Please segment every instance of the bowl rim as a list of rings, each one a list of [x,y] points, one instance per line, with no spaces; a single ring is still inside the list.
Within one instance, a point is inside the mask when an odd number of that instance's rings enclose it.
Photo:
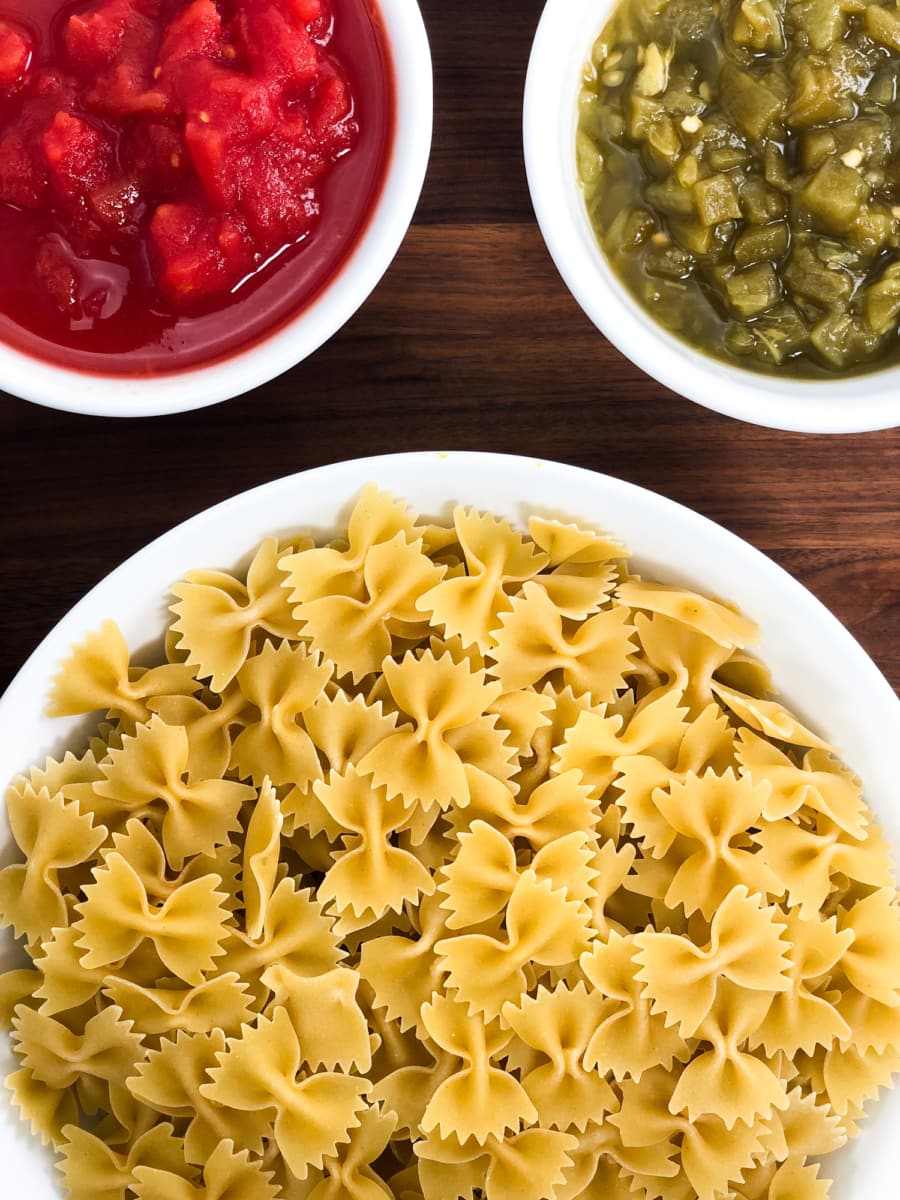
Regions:
[[[621,284],[609,266],[590,225],[577,178],[575,147],[578,86],[594,40],[601,32],[617,0],[546,0],[532,45],[526,80],[523,108],[523,140],[527,179],[535,214],[549,252],[565,284],[589,319],[622,354],[662,385],[704,407],[753,424],[795,432],[836,434],[874,431],[900,426],[900,366],[837,380],[795,380],[753,372],[703,354],[658,325]]]
[[[857,736],[871,751],[864,762],[854,753],[847,758],[860,772],[870,801],[895,845],[900,845],[900,808],[895,785],[900,771],[900,700],[864,649],[815,596],[760,550],[707,518],[655,492],[621,480],[570,465],[496,453],[415,451],[333,463],[270,481],[207,508],[148,543],[87,592],[47,634],[0,697],[0,783],[10,779],[45,753],[60,752],[60,735],[71,742],[79,721],[47,718],[41,711],[50,680],[73,645],[108,616],[118,620],[133,651],[140,643],[133,630],[153,620],[152,636],[160,634],[173,582],[186,568],[233,567],[264,536],[305,527],[332,533],[363,486],[372,481],[395,492],[426,516],[445,516],[453,503],[470,504],[506,515],[518,523],[529,511],[601,526],[630,542],[638,567],[663,572],[662,579],[701,587],[739,602],[748,616],[762,619],[763,642],[755,651],[791,689],[803,688],[809,713],[797,704],[797,712],[842,746]],[[859,1139],[844,1148],[829,1170],[847,1197],[870,1200],[884,1194],[880,1183],[894,1176],[893,1132],[900,1107],[900,1089],[882,1100]],[[59,1200],[49,1161],[10,1104],[0,1103],[0,1146],[22,1150],[5,1158],[12,1180],[28,1184],[31,1200]],[[0,1037],[0,1075],[9,1058],[5,1039]],[[6,814],[0,810],[0,862],[4,849]],[[825,714],[838,684],[840,705],[831,716]],[[772,660],[771,647],[779,648],[778,662]]]
[[[418,0],[363,0],[381,19],[391,60],[395,92],[395,115],[393,137],[381,192],[354,250],[317,296],[303,310],[237,353],[183,370],[154,375],[100,374],[75,370],[32,356],[0,341],[0,386],[12,394],[40,406],[78,414],[128,418],[174,414],[210,406],[250,391],[294,367],[319,349],[359,310],[390,266],[408,232],[423,187],[431,151],[433,128],[433,67],[428,37]]]

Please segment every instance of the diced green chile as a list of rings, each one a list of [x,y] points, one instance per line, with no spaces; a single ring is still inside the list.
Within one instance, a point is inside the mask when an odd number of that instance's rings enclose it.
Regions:
[[[751,369],[814,377],[878,368],[900,360],[900,11],[891,0],[752,0],[720,0],[622,0],[594,48],[581,94],[577,158],[587,209],[601,245],[621,279],[659,322],[703,351]]]

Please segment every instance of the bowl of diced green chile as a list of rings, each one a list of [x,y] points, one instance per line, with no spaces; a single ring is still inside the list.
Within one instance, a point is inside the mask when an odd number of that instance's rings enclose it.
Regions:
[[[900,7],[892,0],[722,0],[548,0],[535,40],[525,101],[525,150],[532,196],[544,237],[565,281],[596,325],[631,359],[670,388],[709,407],[761,424],[817,432],[846,432],[900,425]]]

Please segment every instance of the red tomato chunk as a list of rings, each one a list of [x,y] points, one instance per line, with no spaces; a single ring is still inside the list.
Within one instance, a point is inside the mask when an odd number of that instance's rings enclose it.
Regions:
[[[322,181],[360,142],[362,116],[354,78],[334,49],[335,33],[349,0],[102,0],[74,5],[35,0],[45,22],[29,28],[29,4],[23,0],[0,1],[0,200],[34,236],[31,279],[53,311],[86,329],[117,310],[139,282],[152,290],[143,307],[189,314],[216,301],[227,305],[236,289],[291,247],[306,240],[322,218]],[[374,21],[366,0],[351,0],[371,25]],[[0,311],[11,314],[0,295]]]
[[[8,89],[14,87],[23,81],[32,57],[32,41],[25,31],[17,28],[8,22],[0,19],[0,87]]]

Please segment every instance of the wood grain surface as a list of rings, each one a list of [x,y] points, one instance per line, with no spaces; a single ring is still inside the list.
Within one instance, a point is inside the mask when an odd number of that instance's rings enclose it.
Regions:
[[[900,686],[900,431],[834,438],[793,435],[751,427],[711,413],[670,394],[629,364],[594,330],[562,284],[543,245],[529,202],[521,150],[521,100],[527,59],[542,0],[423,0],[436,68],[436,122],[432,165],[414,224],[392,268],[367,304],[333,341],[295,370],[251,394],[213,408],[167,418],[117,421],[71,416],[0,396],[0,690],[60,616],[113,566],[173,524],[240,490],[294,471],[359,455],[413,449],[484,449],[561,460],[631,480],[689,505],[754,543],[808,585],[859,638],[896,688]]]

